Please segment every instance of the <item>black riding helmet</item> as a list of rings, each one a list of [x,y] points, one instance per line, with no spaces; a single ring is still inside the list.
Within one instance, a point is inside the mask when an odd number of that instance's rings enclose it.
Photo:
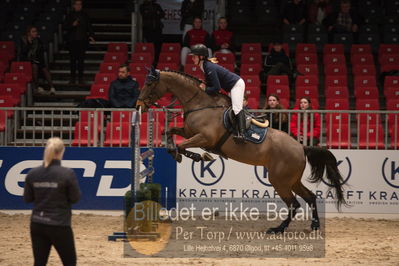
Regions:
[[[191,49],[190,55],[191,54],[199,56],[204,56],[206,58],[209,56],[208,52],[208,48],[203,44],[198,44],[194,45]]]

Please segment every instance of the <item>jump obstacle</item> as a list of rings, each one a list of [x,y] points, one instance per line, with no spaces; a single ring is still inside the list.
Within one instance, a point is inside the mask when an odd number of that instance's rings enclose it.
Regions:
[[[146,177],[147,177],[147,183],[152,183],[152,178],[155,171],[153,167],[154,150],[153,149],[154,142],[153,135],[153,114],[151,110],[147,113],[149,122],[148,125],[149,127],[147,131],[148,143],[148,150],[142,153],[140,150],[140,135],[141,113],[140,111],[132,111],[131,130],[131,169],[132,176],[130,193],[131,197],[131,202],[129,205],[134,208],[140,188],[140,181]],[[115,232],[111,235],[108,236],[108,241],[115,241],[119,239],[127,240],[128,238],[139,239],[149,239],[154,240],[159,237],[159,233],[153,232],[142,232],[138,231],[131,235],[127,235],[126,232]],[[147,166],[144,170],[140,171],[140,164],[145,160],[147,160]],[[125,216],[127,220],[128,211]]]

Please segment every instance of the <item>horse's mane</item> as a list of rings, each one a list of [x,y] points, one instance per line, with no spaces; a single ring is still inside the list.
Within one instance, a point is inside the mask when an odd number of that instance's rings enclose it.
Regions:
[[[177,71],[173,70],[161,70],[164,72],[175,73],[184,77],[196,83],[197,86],[199,84],[202,83],[204,82],[198,78],[184,72]]]
[[[177,71],[173,70],[162,70],[162,72],[166,72],[173,73],[177,74],[195,83],[195,85],[199,87],[198,85],[201,83],[203,83],[203,81],[198,78],[184,72]],[[219,104],[227,105],[231,105],[231,101],[230,97],[222,93],[218,93],[214,95],[208,95],[212,98]]]

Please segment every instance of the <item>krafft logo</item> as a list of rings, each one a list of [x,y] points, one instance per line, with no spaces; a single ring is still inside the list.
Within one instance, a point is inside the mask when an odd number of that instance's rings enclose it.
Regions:
[[[215,184],[219,182],[223,176],[225,169],[225,165],[223,160],[219,155],[219,159],[211,160],[213,161],[208,161],[192,162],[192,173],[195,179],[201,184],[206,186],[210,186]]]
[[[257,165],[256,167],[255,165],[254,169],[256,178],[257,178],[260,183],[266,186],[271,187],[272,187],[272,185],[269,181],[268,175],[268,171],[266,167],[261,167],[262,170],[259,170]]]
[[[344,185],[349,179],[352,173],[352,165],[350,160],[349,157],[345,157],[345,159],[343,160],[337,160],[337,166],[343,178],[343,182],[341,182],[341,185]],[[322,181],[324,184],[330,187],[334,187],[333,186],[328,180],[327,181],[325,176],[323,176]]]
[[[392,187],[397,188],[399,188],[399,162],[397,165],[397,162],[392,160],[390,161],[389,162],[389,158],[385,158],[385,159],[382,166],[382,174],[384,179],[387,183],[389,185]]]

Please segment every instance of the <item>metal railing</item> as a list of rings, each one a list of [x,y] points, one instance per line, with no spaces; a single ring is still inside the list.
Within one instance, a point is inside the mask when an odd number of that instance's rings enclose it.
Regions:
[[[46,141],[49,137],[58,136],[64,140],[67,146],[90,147],[122,147],[130,145],[130,117],[131,111],[127,109],[86,109],[70,108],[0,107],[0,146],[44,146]],[[375,149],[399,149],[399,111],[323,110],[248,110],[257,115],[265,115],[269,117],[271,127],[283,130],[305,145],[317,145],[330,148]],[[153,137],[155,147],[164,147],[166,138],[165,133],[171,126],[182,126],[183,122],[182,109],[150,109],[153,118],[148,122],[147,114],[143,115],[141,127],[141,146],[146,146],[150,133]],[[185,140],[180,137],[174,137],[178,143]],[[295,136],[295,131],[302,132]],[[287,121],[282,121],[285,115]],[[319,137],[317,131],[321,132]]]

